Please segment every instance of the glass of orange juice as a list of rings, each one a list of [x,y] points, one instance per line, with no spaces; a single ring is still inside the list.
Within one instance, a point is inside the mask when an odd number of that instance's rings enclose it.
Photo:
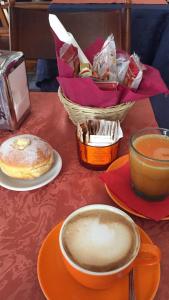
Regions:
[[[133,135],[130,140],[130,148],[129,152],[130,162],[131,177],[132,185],[136,193],[145,199],[150,200],[156,201],[164,199],[169,193],[169,129],[159,128],[146,128],[141,130],[140,130]]]

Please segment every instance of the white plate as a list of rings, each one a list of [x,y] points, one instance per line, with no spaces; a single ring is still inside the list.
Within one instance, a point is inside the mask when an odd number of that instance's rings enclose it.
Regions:
[[[62,165],[62,160],[58,152],[54,150],[54,163],[52,167],[48,172],[37,178],[32,180],[28,180],[18,179],[12,178],[6,175],[0,170],[0,186],[2,186],[10,190],[19,191],[27,191],[36,189],[48,184],[50,182],[58,175],[61,169]]]

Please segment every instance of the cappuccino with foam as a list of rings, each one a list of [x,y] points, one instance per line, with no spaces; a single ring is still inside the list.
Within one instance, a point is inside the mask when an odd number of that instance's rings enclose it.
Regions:
[[[62,241],[64,249],[68,257],[77,265],[89,271],[98,272],[109,272],[118,269],[122,267],[132,260],[135,255],[136,246],[138,242],[137,239],[138,239],[134,223],[133,223],[124,216],[115,212],[104,209],[92,209],[94,210],[83,211],[71,218],[63,228]]]

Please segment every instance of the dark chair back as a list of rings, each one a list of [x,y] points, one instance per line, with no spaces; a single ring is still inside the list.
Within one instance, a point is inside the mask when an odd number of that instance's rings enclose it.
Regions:
[[[98,37],[106,38],[112,31],[114,34],[117,47],[130,52],[130,8],[131,0],[126,0],[124,5],[117,4],[117,9],[107,10],[104,9],[100,11],[97,10],[97,4],[95,10],[87,11],[66,11],[62,12],[57,10],[57,5],[53,3],[49,6],[52,8],[56,7],[56,9],[51,12],[56,14],[62,22],[67,30],[71,32],[77,40],[82,49],[88,45]],[[51,32],[48,19],[48,6],[51,1],[35,2],[16,2],[13,0],[10,9],[10,38],[11,50],[20,50],[24,52],[26,59],[48,58],[55,58],[55,54],[53,38]],[[87,7],[91,7],[89,3]]]
[[[117,10],[116,8],[112,10],[106,11],[108,10],[97,11],[97,8],[95,11],[65,12],[60,12],[56,13],[59,18],[65,27],[67,31],[71,32],[81,47],[83,49],[96,39],[98,37],[105,39],[109,34],[113,33],[116,41],[117,48],[125,50],[130,53],[131,38],[130,35],[131,11],[130,13],[131,5],[130,7],[131,2],[127,1],[124,5],[117,5]]]
[[[53,40],[49,24],[48,17],[48,6],[51,1],[40,1],[38,2],[16,2],[11,5],[10,10],[10,40],[11,50],[15,50],[15,51],[19,50],[23,51],[26,59],[49,58],[55,58],[55,52]]]

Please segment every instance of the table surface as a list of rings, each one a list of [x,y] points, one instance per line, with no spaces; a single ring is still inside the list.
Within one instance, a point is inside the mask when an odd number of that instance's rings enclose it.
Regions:
[[[80,165],[77,156],[75,134],[75,127],[70,121],[67,116],[55,93],[31,93],[32,113],[16,133],[28,133],[36,135],[48,141],[61,155],[63,162],[63,167],[58,177],[52,182],[46,186],[33,191],[21,192],[10,191],[0,186],[0,300],[28,300],[32,299],[36,300],[40,300],[44,299],[38,282],[36,269],[38,253],[43,240],[47,234],[52,228],[72,211],[81,206],[88,204],[97,203],[114,204],[107,194],[104,186],[99,177],[99,172],[93,171],[86,169]],[[159,289],[155,298],[156,300],[169,299],[168,278],[169,257],[168,254],[168,240],[169,222],[165,221],[156,222],[149,220],[143,219],[133,216],[133,219],[148,233],[151,238],[161,249],[162,254],[161,271],[161,280]],[[149,100],[144,100],[136,103],[130,111],[122,125],[125,137],[121,143],[119,154],[120,155],[128,152],[128,137],[135,131],[146,126],[157,126]],[[5,132],[0,132],[0,143],[13,134]]]

